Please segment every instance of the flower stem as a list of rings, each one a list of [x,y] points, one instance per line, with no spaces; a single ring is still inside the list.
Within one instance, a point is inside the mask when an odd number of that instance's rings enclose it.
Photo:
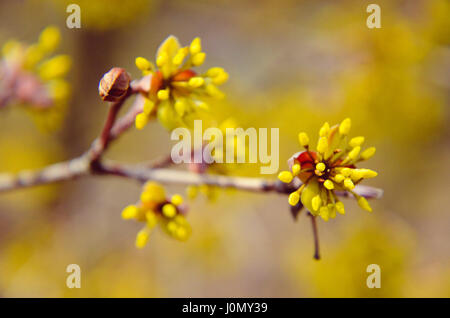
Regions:
[[[308,213],[311,219],[312,229],[313,229],[314,245],[314,259],[319,260],[320,260],[319,240],[318,234],[318,230],[316,220],[316,216],[311,215],[313,214]]]

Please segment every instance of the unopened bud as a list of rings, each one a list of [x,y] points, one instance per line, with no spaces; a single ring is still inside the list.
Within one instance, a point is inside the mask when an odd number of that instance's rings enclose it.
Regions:
[[[105,101],[109,101],[114,102],[118,101],[125,97],[128,91],[131,79],[129,74],[126,70],[122,68],[114,67],[103,76],[99,84],[99,94],[101,98]]]

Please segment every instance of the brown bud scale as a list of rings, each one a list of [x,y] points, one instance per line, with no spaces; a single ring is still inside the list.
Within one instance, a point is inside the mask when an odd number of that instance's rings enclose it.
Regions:
[[[120,100],[126,96],[128,92],[131,79],[131,77],[127,71],[122,68],[114,67],[103,76],[99,84],[99,95],[104,101],[108,101],[115,102]]]

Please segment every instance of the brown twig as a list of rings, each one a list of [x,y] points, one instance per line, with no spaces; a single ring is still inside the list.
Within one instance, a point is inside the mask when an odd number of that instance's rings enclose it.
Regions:
[[[94,142],[89,152],[90,154],[90,160],[94,163],[98,161],[103,153],[107,148],[110,141],[111,141],[110,137],[110,133],[113,126],[116,121],[117,116],[125,100],[125,99],[120,100],[120,101],[112,103],[109,109],[108,113],[107,118],[104,125],[100,135]]]
[[[311,219],[311,222],[313,231],[314,243],[314,259],[319,260],[320,260],[319,238],[318,234],[318,230],[316,220],[316,216],[314,216],[310,213],[308,211],[308,215]]]
[[[196,185],[210,185],[225,188],[235,188],[240,190],[256,192],[272,192],[288,194],[296,190],[301,184],[297,179],[290,184],[286,184],[276,180],[260,178],[242,177],[205,174],[199,174],[194,172],[156,168],[143,165],[129,165],[117,163],[106,160],[97,163],[94,167],[90,166],[91,160],[86,154],[78,158],[65,162],[52,165],[36,171],[22,172],[16,175],[10,174],[0,174],[0,192],[4,192],[22,188],[68,180],[81,176],[96,175],[105,175],[118,176],[136,180],[142,182],[151,180],[167,184]],[[382,191],[376,188],[361,186],[357,186],[353,191],[367,198],[378,198],[382,195]]]

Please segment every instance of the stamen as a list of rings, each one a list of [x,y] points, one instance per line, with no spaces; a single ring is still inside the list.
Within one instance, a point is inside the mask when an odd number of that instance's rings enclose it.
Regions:
[[[349,190],[353,190],[355,187],[355,186],[351,179],[350,178],[346,178],[344,181],[344,187]]]
[[[299,133],[298,137],[300,145],[304,147],[307,147],[309,143],[309,139],[308,135],[304,132],[300,132],[302,133]]]
[[[315,211],[319,211],[318,210],[321,204],[321,200],[320,195],[317,195],[313,197],[311,202],[313,210]]]
[[[351,119],[349,118],[347,118],[343,120],[339,126],[339,133],[344,136],[348,135],[349,132],[351,128]]]
[[[359,137],[355,137],[350,140],[349,145],[349,146],[353,148],[359,146],[364,142],[365,138],[362,136],[357,136]]]
[[[368,148],[361,153],[361,159],[363,160],[367,160],[371,158],[375,153],[376,152],[376,148],[374,147],[370,147]]]
[[[300,196],[298,192],[296,191],[294,192],[292,192],[289,196],[288,201],[291,206],[295,206],[299,201],[300,200]]]
[[[316,165],[316,169],[321,172],[322,172],[326,169],[326,165],[322,162],[321,162]]]
[[[325,185],[323,186],[329,190],[333,190],[334,188],[334,184],[331,180],[327,179],[329,180],[325,180],[324,184]]]
[[[319,141],[318,142],[317,149],[319,153],[323,154],[327,152],[328,150],[328,141],[326,137],[320,137]]]
[[[279,173],[278,178],[278,179],[284,183],[290,183],[292,181],[293,177],[292,173],[288,171],[283,171]]]
[[[299,164],[294,164],[292,167],[292,173],[294,176],[298,175],[301,169],[301,165]]]

